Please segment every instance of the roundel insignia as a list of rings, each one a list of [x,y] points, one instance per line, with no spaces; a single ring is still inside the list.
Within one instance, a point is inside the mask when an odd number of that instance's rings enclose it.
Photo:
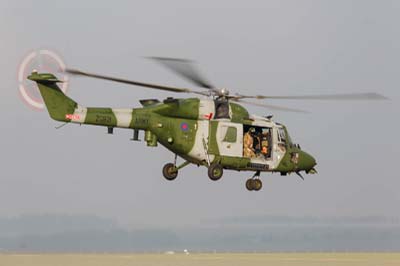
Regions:
[[[180,125],[181,130],[184,131],[188,131],[189,130],[189,126],[188,123],[184,122],[183,121]]]

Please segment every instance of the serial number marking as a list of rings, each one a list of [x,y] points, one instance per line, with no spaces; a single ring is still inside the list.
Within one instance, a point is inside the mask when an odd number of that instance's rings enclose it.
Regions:
[[[112,120],[110,116],[100,115],[96,115],[96,123],[111,123]]]

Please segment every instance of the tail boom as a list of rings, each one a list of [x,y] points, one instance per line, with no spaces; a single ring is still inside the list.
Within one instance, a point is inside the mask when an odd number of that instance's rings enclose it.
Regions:
[[[58,86],[57,83],[62,82],[56,78],[53,74],[33,72],[28,78],[29,79],[36,82],[50,116],[53,120],[64,122],[69,122],[81,124],[86,124],[112,127],[133,128],[133,123],[134,109],[124,109],[102,108],[90,108],[83,107],[64,94]]]

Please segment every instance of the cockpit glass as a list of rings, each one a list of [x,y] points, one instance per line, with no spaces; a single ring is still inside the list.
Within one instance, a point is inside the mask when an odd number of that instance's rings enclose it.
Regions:
[[[278,131],[278,138],[280,142],[286,143],[286,136],[285,132],[283,128],[279,128]]]
[[[286,138],[288,142],[289,143],[293,143],[289,133],[286,128],[286,132],[285,136],[286,134]]]

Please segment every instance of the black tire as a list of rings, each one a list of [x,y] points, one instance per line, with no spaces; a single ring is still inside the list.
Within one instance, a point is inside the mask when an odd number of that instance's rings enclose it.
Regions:
[[[253,191],[253,180],[252,179],[248,179],[245,184],[246,185],[246,189],[249,191]]]
[[[178,171],[173,163],[168,163],[166,164],[165,164],[162,170],[163,174],[163,175],[168,181],[172,181],[172,180],[176,179],[177,175],[178,175]]]
[[[216,163],[212,164],[211,164],[208,169],[208,175],[211,180],[216,181],[220,179],[222,177],[223,173],[223,168],[220,164]]]
[[[262,181],[259,179],[254,179],[252,183],[253,188],[256,192],[257,191],[261,190],[262,186]]]

